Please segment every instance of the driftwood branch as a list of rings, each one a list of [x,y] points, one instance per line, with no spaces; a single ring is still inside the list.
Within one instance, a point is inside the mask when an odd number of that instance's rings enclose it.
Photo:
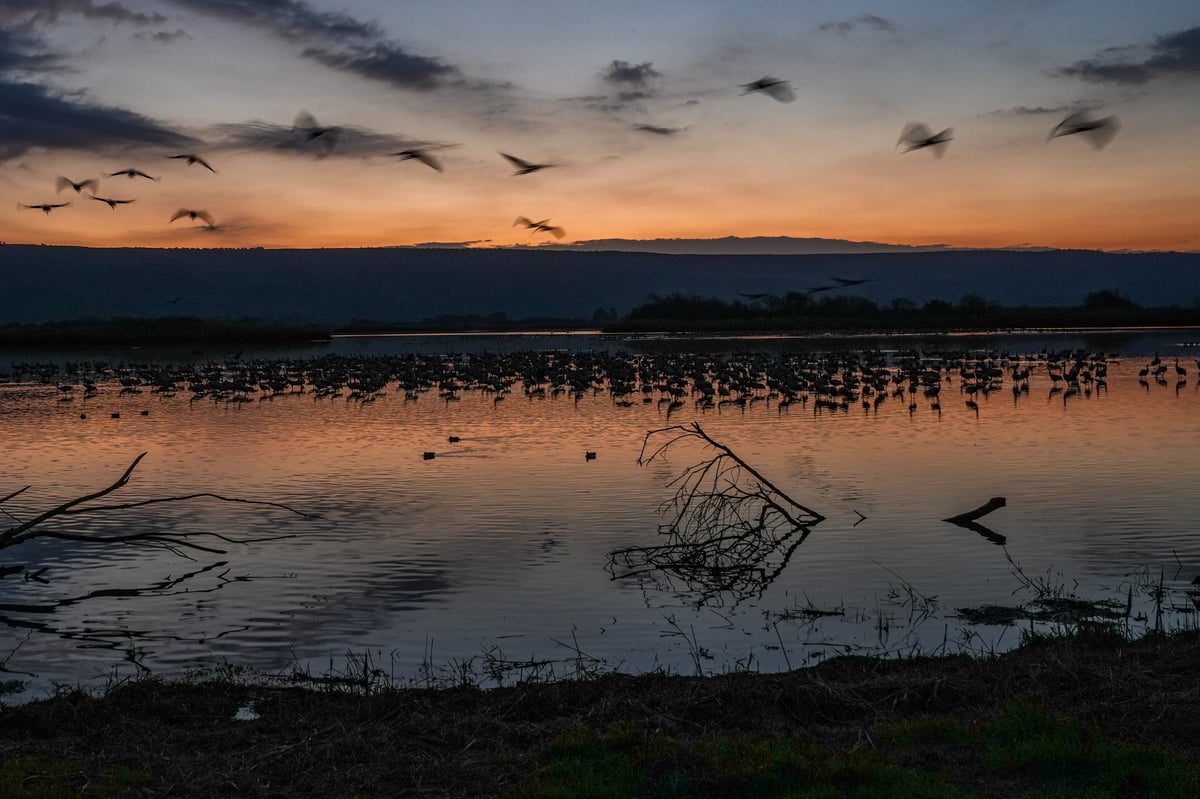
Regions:
[[[992,543],[1002,546],[1006,544],[1006,537],[977,522],[978,519],[998,509],[1006,506],[1006,499],[1002,497],[993,497],[986,503],[975,509],[943,520],[948,523],[973,531]]]
[[[671,448],[687,440],[699,441],[711,454],[686,467],[668,485],[676,491],[659,509],[670,520],[658,529],[668,540],[663,545],[620,548],[609,553],[608,569],[613,579],[637,578],[659,581],[666,591],[674,588],[676,579],[684,584],[683,593],[697,597],[698,604],[714,602],[727,595],[737,601],[760,594],[779,575],[796,549],[824,516],[789,497],[727,446],[710,437],[697,423],[660,428],[646,433],[638,461],[641,466],[665,457]]]

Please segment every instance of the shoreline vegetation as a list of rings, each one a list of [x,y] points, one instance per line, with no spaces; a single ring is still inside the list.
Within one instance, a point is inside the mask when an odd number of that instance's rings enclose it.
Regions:
[[[1200,791],[1200,696],[1194,682],[1200,632],[1153,633],[1134,640],[1111,630],[1080,625],[1070,635],[1029,637],[1019,648],[1001,654],[888,657],[841,656],[785,673],[737,672],[705,677],[581,671],[569,678],[484,690],[468,676],[396,686],[360,658],[361,675],[267,679],[228,668],[177,681],[144,678],[118,683],[99,696],[64,688],[48,698],[0,708],[0,796],[56,796],[627,797],[1039,797],[1196,796]]]
[[[1034,330],[1200,327],[1200,306],[1142,307],[1112,290],[1088,293],[1081,305],[1057,307],[1004,306],[970,294],[953,303],[936,299],[919,306],[900,298],[882,306],[859,296],[837,295],[814,299],[811,293],[757,296],[750,300],[727,301],[680,294],[653,296],[621,317],[615,309],[598,308],[590,318],[535,317],[514,319],[502,311],[486,315],[445,315],[414,322],[388,322],[357,319],[343,326],[266,321],[259,319],[205,319],[183,316],[71,320],[30,324],[0,324],[0,348],[77,348],[90,346],[169,347],[198,347],[204,345],[294,345],[327,342],[335,335],[354,335],[552,332],[595,330],[605,334],[743,334],[808,335],[913,334],[940,335],[958,333]]]

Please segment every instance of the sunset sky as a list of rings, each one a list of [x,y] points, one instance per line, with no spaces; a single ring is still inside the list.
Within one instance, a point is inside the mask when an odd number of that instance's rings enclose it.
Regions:
[[[607,238],[790,236],[979,247],[1024,245],[1113,249],[1200,250],[1200,5],[1193,0],[914,0],[904,3],[683,0],[389,2],[385,0],[0,0],[0,240],[12,243],[185,247],[353,247],[427,243],[532,244],[555,239],[512,223],[520,215],[564,228],[564,243]],[[1047,139],[1061,119],[1078,110],[1119,119],[1117,136],[1100,149],[1081,135]],[[913,120],[954,132],[944,155],[896,147],[901,130]],[[99,180],[97,196],[137,201],[113,207],[56,185],[56,177]],[[786,103],[740,87],[767,75],[787,81],[796,98]],[[310,141],[293,124],[302,110],[336,131]],[[556,166],[517,177],[500,152]],[[416,147],[438,159],[444,172],[390,154]],[[187,218],[168,221],[180,209],[207,210],[216,229]],[[217,172],[166,156],[199,153]],[[106,176],[131,167],[160,180]],[[19,205],[70,202],[48,214]]]

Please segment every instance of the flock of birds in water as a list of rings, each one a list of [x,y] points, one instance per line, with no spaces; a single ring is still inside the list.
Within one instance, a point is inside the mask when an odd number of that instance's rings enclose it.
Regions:
[[[1070,114],[1051,130],[1049,139],[1080,134],[1095,148],[1103,148],[1116,134],[1120,126],[1115,116],[1096,117],[1087,109]],[[302,110],[293,121],[292,134],[301,144],[319,157],[326,157],[336,148],[340,127],[321,125],[311,113]],[[947,128],[935,133],[923,122],[911,122],[904,127],[896,146],[904,152],[927,149],[940,158],[953,137],[953,128]],[[111,210],[135,202],[136,198],[117,198],[98,195],[99,181],[93,177],[78,182],[59,175],[56,179],[57,193],[69,187],[83,197],[106,204]],[[762,94],[780,102],[793,102],[797,97],[788,82],[768,75],[742,86],[743,94]],[[401,161],[414,160],[438,172],[445,169],[433,151],[449,145],[428,145],[402,149],[389,154]],[[213,231],[219,229],[214,216],[205,209],[183,207],[172,214],[167,223],[185,218],[202,224],[202,229]],[[501,156],[514,168],[513,176],[528,175],[558,165],[554,163],[530,161],[501,151]],[[533,234],[548,233],[561,240],[565,234],[564,229],[545,219],[535,221],[519,215],[512,225],[527,227]],[[169,159],[182,161],[188,166],[198,165],[215,174],[216,170],[206,159],[195,153],[177,153],[164,156]],[[18,203],[17,210],[41,210],[47,215],[57,209],[72,205],[70,201]],[[139,169],[131,167],[104,174],[108,177],[123,177],[156,182],[161,179]]]
[[[911,416],[923,405],[940,417],[948,394],[978,418],[981,401],[1007,387],[1015,403],[1028,394],[1033,376],[1049,384],[1048,401],[1060,395],[1064,406],[1073,397],[1089,397],[1108,388],[1108,366],[1117,356],[1082,351],[1020,354],[955,351],[931,352],[756,353],[727,356],[684,354],[573,353],[528,351],[502,354],[457,354],[354,357],[334,355],[300,359],[241,360],[240,354],[220,361],[182,365],[141,364],[113,365],[104,362],[12,363],[10,373],[0,373],[0,382],[55,386],[59,402],[85,401],[102,393],[102,385],[118,386],[117,395],[155,394],[163,398],[186,394],[190,402],[207,401],[235,406],[289,396],[369,405],[390,391],[402,392],[405,404],[429,394],[448,404],[460,401],[466,392],[488,394],[494,407],[511,397],[534,401],[567,397],[575,402],[607,392],[615,406],[654,405],[667,421],[690,405],[694,412],[741,410],[761,405],[781,415],[795,408],[811,408],[813,413],[846,412],[857,406],[876,415],[884,402],[905,403]],[[1171,367],[1156,355],[1138,373],[1138,382],[1149,392],[1151,382],[1166,387],[1173,372],[1176,394],[1187,384],[1187,370],[1176,357]]]

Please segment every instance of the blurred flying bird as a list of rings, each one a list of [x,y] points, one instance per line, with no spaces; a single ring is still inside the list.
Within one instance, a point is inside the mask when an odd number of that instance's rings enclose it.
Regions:
[[[139,177],[153,181],[157,181],[158,178],[149,175],[139,170],[131,168],[117,171],[113,173],[108,173],[109,177],[119,176],[123,175],[131,179]]]
[[[850,287],[848,286],[860,285],[870,281],[867,279],[849,279],[836,277],[831,275],[830,278],[843,286]]]
[[[165,156],[170,159],[185,159],[188,166],[198,164],[215,173],[216,171],[208,162],[196,154],[187,153]]]
[[[562,227],[549,225],[549,219],[545,219],[537,221],[533,221],[528,218],[523,216],[518,216],[512,226],[521,225],[536,232],[546,232],[550,233],[556,238],[560,239],[564,237],[565,233]]]
[[[930,129],[923,123],[911,122],[904,127],[896,146],[905,145],[903,152],[908,152],[919,149],[930,148],[937,157],[941,157],[948,143],[952,138],[953,128],[947,128],[936,134],[931,133]]]
[[[23,209],[37,209],[41,210],[47,215],[54,209],[70,205],[70,202],[64,202],[60,203],[52,203],[30,204],[18,203],[18,210]]]
[[[173,222],[180,218],[187,217],[193,221],[198,219],[204,222],[209,229],[215,229],[216,225],[211,215],[206,210],[188,209],[182,208],[173,214],[169,221]]]
[[[1119,129],[1119,124],[1116,116],[1108,116],[1093,120],[1089,111],[1081,110],[1068,116],[1052,129],[1048,139],[1082,133],[1094,149],[1101,149],[1115,136]]]
[[[312,114],[302,110],[297,115],[293,124],[293,129],[301,135],[305,146],[313,142],[322,156],[327,155],[331,152],[336,144],[340,128],[320,125]]]
[[[116,199],[103,197],[93,194],[89,197],[94,200],[103,202],[109,205],[111,209],[115,210],[116,206],[120,204],[128,204],[136,201],[133,199]]]
[[[61,190],[69,186],[77,193],[81,193],[84,188],[87,188],[94,192],[98,187],[98,182],[94,179],[86,179],[77,183],[63,176],[58,176],[56,180],[57,191],[61,192]]]
[[[547,163],[539,164],[529,162],[515,156],[501,152],[499,154],[511,163],[516,170],[512,175],[523,175],[532,173],[542,169],[556,166],[555,164]]]
[[[392,154],[402,160],[416,160],[439,172],[443,172],[443,168],[439,161],[426,151],[421,149],[414,148],[399,151]]]
[[[770,293],[744,293],[738,292],[737,295],[748,300],[755,301],[763,299],[772,296]]]
[[[780,102],[791,102],[797,99],[794,92],[787,81],[767,75],[750,83],[741,85],[743,95],[753,93],[763,93]]]

